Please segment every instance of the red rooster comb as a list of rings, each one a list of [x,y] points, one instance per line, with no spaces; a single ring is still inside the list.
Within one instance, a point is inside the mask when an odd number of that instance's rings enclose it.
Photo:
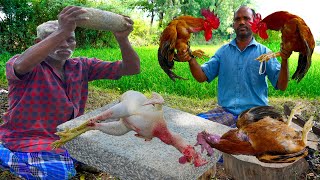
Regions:
[[[268,37],[268,35],[266,31],[267,31],[267,27],[266,23],[260,21],[262,20],[261,15],[262,14],[257,13],[253,20],[253,22],[250,22],[252,31],[253,32],[256,34],[257,34],[263,39],[267,39]]]
[[[212,36],[212,29],[217,29],[219,27],[220,23],[220,21],[217,15],[213,13],[215,12],[214,11],[210,11],[210,9],[201,9],[201,16],[202,14],[205,18],[204,29],[205,33],[205,37],[206,41],[210,40]]]

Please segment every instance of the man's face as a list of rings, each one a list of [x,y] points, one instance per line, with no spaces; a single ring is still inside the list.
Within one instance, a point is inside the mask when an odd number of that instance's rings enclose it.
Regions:
[[[48,56],[56,60],[60,61],[67,60],[72,54],[76,46],[75,34],[73,33],[71,33],[69,37],[70,38],[68,38],[60,43],[54,50],[50,52]]]
[[[237,37],[243,38],[247,38],[251,36],[252,34],[251,26],[249,22],[252,22],[253,20],[253,13],[251,9],[246,7],[242,7],[235,13],[233,27],[236,33]]]

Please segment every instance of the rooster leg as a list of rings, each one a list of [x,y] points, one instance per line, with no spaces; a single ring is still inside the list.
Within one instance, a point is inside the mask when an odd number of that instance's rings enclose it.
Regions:
[[[209,56],[205,54],[202,50],[194,50],[196,51],[192,51],[191,54],[193,57],[203,58],[204,57],[209,58]]]
[[[307,122],[305,124],[302,130],[302,140],[306,146],[307,143],[307,136],[309,132],[312,128],[314,123],[313,118],[315,117],[311,116]]]
[[[298,104],[292,109],[290,114],[287,120],[286,124],[289,126],[291,124],[292,120],[294,117],[294,115],[298,114],[305,110],[306,108],[306,106],[302,104],[298,103],[300,104]]]
[[[94,129],[99,130],[104,133],[107,134],[115,136],[120,136],[125,134],[132,130],[132,129],[127,127],[125,124],[124,119],[120,119],[120,121],[109,122],[105,123],[104,122],[100,123],[96,123],[94,127]]]
[[[275,58],[281,56],[281,52],[274,53],[272,52],[268,52],[270,53],[263,54],[257,58],[255,59],[257,60],[261,62],[267,61],[266,62],[270,60],[271,58]]]
[[[191,60],[191,59],[195,57],[193,56],[190,49],[186,50],[188,49],[185,50],[178,50],[176,55],[175,57],[176,61],[181,62],[187,62]]]
[[[92,118],[91,119],[92,123],[93,123],[106,120],[109,119],[118,118],[116,119],[123,117],[129,116],[131,114],[128,111],[128,107],[127,107],[125,102],[119,102],[119,103],[115,105],[98,115]]]
[[[220,140],[220,136],[207,133],[206,131],[201,131],[203,132],[198,133],[197,138],[197,144],[196,142],[195,146],[200,145],[201,147],[201,152],[202,154],[205,149],[207,152],[208,156],[212,156],[214,152],[210,144],[214,144],[219,142]]]
[[[63,131],[54,133],[60,137],[60,139],[52,143],[51,146],[54,149],[58,148],[65,144],[67,142],[71,140],[85,132],[92,129],[91,125],[90,127],[91,121],[89,120],[79,126],[75,128],[71,129],[66,129]]]
[[[60,140],[58,140],[52,143],[52,145],[51,145],[54,149],[59,147],[83,133],[89,130],[96,129],[97,122],[101,121],[106,120],[118,119],[122,117],[129,116],[130,114],[128,111],[128,109],[123,102],[120,102],[98,115],[94,117],[89,119],[89,120],[77,127],[73,129],[67,129],[64,131],[55,133],[60,137]]]
[[[122,120],[113,122],[103,123],[93,123],[90,119],[79,126],[75,128],[71,129],[67,129],[63,131],[55,133],[57,135],[61,138],[60,139],[52,143],[51,145],[53,149],[59,148],[67,142],[82,134],[87,131],[96,129],[110,135],[119,136],[123,135],[132,130],[127,127],[126,127]]]

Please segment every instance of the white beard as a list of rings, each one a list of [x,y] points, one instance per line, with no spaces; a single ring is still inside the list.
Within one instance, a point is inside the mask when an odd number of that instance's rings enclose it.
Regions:
[[[60,55],[59,52],[59,51],[63,51],[60,49],[59,49],[55,50],[55,51],[48,54],[48,56],[52,58],[52,59],[59,60],[65,60],[71,57],[73,53],[73,51],[69,49],[63,50],[64,51],[69,51],[70,53],[70,55],[63,55],[65,54]]]

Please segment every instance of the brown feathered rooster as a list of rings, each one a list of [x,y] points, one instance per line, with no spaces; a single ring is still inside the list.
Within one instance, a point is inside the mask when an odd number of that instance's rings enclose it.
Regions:
[[[313,117],[311,117],[305,124],[301,133],[289,126],[295,113],[300,113],[305,107],[301,105],[297,105],[292,111],[286,123],[280,114],[281,113],[276,112],[274,108],[270,106],[261,106],[252,108],[240,114],[237,123],[238,129],[232,129],[221,136],[210,134],[204,131],[198,134],[197,139],[197,145],[201,145],[202,152],[205,148],[210,156],[213,152],[213,148],[229,154],[239,155],[239,154],[256,156],[260,161],[270,163],[287,163],[292,162],[300,158],[305,157],[308,153],[306,146],[307,140],[307,135],[313,125]]]
[[[202,159],[201,155],[178,134],[171,131],[167,126],[166,120],[164,118],[162,107],[164,100],[161,95],[154,93],[151,99],[147,99],[142,93],[130,90],[122,94],[120,102],[98,115],[90,119],[78,127],[71,129],[67,129],[64,131],[55,133],[62,138],[52,143],[52,148],[57,148],[88,130],[99,130],[110,135],[120,136],[132,131],[136,132],[135,136],[142,138],[148,141],[155,137],[159,138],[163,143],[173,146],[184,155],[178,161],[183,164],[187,162],[193,163],[195,167],[201,166],[207,163],[206,159]],[[119,121],[110,121],[115,118]]]
[[[307,72],[311,64],[311,57],[313,53],[315,46],[315,42],[311,31],[303,19],[298,16],[285,11],[280,11],[272,13],[263,19],[261,19],[261,16],[258,12],[252,24],[252,32],[259,34],[260,38],[266,39],[268,38],[267,29],[281,31],[282,35],[281,51],[276,53],[272,53],[265,54],[257,58],[257,60],[261,61],[266,61],[272,58],[281,56],[283,58],[288,58],[287,55],[291,55],[292,51],[299,52],[298,66],[295,72],[291,78],[298,81],[296,82],[300,82]]]
[[[191,36],[191,33],[195,33],[197,32],[204,31],[206,41],[210,40],[212,36],[212,30],[218,28],[220,24],[219,18],[213,12],[208,9],[202,9],[201,13],[206,19],[189,16],[180,16],[172,20],[167,26],[162,33],[160,39],[160,44],[158,50],[158,60],[161,67],[165,72],[174,82],[176,78],[181,79],[185,79],[175,74],[172,70],[174,65],[174,61],[182,62],[187,61],[191,59],[191,57],[196,57],[200,58],[205,56],[204,51],[200,50],[191,51],[189,47],[189,40]],[[187,52],[187,59],[181,59],[177,58],[177,55],[185,55]]]

